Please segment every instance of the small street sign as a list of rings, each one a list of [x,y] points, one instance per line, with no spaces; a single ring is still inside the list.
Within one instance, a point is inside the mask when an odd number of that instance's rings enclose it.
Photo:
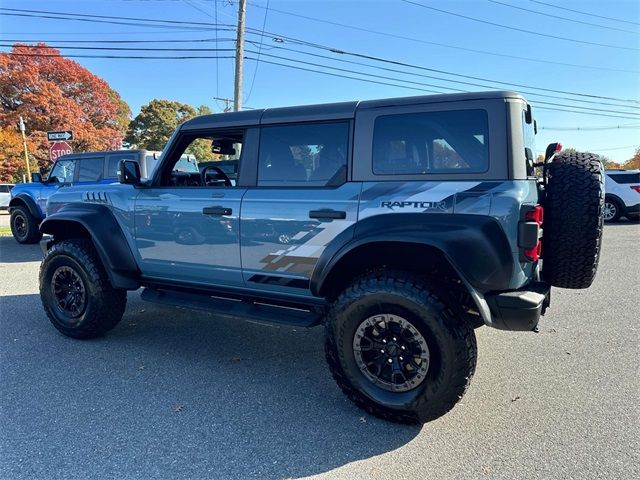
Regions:
[[[50,156],[50,161],[54,162],[61,156],[73,153],[71,146],[67,142],[63,141],[57,141],[52,144],[49,150]]]
[[[69,130],[64,130],[66,131],[48,131],[47,133],[48,141],[53,142],[60,140],[69,140],[73,139],[73,132]]]

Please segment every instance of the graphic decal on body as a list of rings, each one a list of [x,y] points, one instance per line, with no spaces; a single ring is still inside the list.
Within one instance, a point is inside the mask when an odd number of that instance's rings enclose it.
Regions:
[[[309,231],[302,231],[295,235],[291,240],[297,240],[303,243],[276,251],[264,257],[261,261],[264,265],[262,269],[266,271],[279,272],[285,272],[295,274],[299,274],[310,277],[314,267],[327,245],[340,233],[356,222],[345,220],[333,220],[335,221],[324,223],[320,223],[313,229]]]
[[[466,214],[493,215],[503,226],[518,225],[511,217],[519,215],[519,206],[531,195],[525,182],[499,181],[473,182],[469,181],[425,182],[419,185],[414,182],[386,182],[364,183],[360,199],[358,220],[377,215],[395,213]],[[354,221],[337,220],[326,223],[319,223],[313,228],[299,232],[291,239],[297,241],[296,245],[273,252],[261,259],[262,270],[266,271],[301,275],[310,278],[316,263],[327,246],[336,236],[355,223]],[[511,242],[516,245],[517,231],[505,230]],[[520,189],[513,183],[519,183]]]

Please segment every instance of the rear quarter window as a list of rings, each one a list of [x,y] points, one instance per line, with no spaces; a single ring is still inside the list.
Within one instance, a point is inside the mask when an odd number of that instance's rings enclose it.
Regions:
[[[636,173],[615,173],[617,174],[610,173],[608,174],[610,178],[614,181],[619,184],[640,184],[640,172]]]
[[[379,175],[400,174],[483,173],[489,169],[489,153],[488,116],[486,111],[478,109],[433,112],[410,113],[381,116],[375,120],[373,142],[373,173]]]

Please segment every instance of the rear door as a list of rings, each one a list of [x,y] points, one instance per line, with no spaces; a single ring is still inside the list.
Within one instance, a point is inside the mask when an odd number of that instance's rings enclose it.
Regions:
[[[306,296],[310,295],[309,280],[317,262],[329,241],[356,222],[360,184],[347,182],[347,166],[350,153],[350,140],[351,122],[346,120],[335,122],[309,122],[284,125],[262,126],[258,162],[257,186],[247,190],[242,203],[241,226],[241,250],[244,280],[249,288]]]

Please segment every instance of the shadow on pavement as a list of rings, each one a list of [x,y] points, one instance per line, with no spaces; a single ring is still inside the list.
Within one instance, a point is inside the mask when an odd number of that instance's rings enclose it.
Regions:
[[[11,236],[6,236],[0,237],[0,263],[14,263],[35,261],[40,262],[43,257],[39,244],[20,244]]]
[[[1,297],[0,345],[3,386],[0,396],[0,421],[3,425],[0,446],[4,458],[0,473],[15,478],[104,478],[118,472],[122,478],[296,478],[325,472],[349,463],[392,451],[411,441],[420,431],[419,427],[397,425],[379,420],[360,411],[342,394],[332,380],[324,361],[321,329],[290,329],[217,318],[205,313],[155,306],[140,301],[137,293],[130,293],[128,309],[120,325],[104,338],[90,341],[71,340],[57,333],[48,322],[36,295]]]

